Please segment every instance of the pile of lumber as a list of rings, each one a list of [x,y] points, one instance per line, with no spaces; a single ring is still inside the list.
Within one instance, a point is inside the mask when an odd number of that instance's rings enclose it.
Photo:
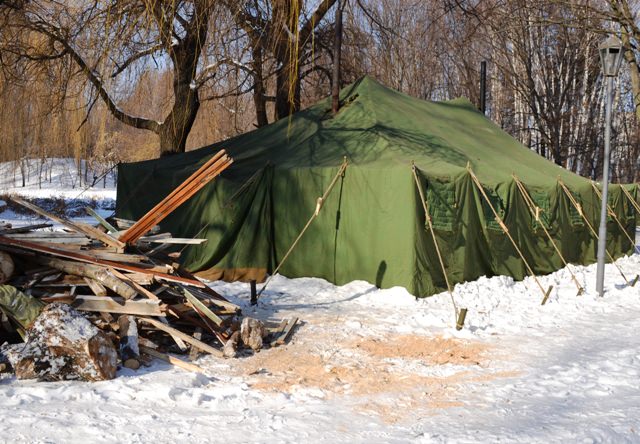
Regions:
[[[29,348],[37,351],[15,358],[15,346],[7,354],[31,377],[50,380],[79,378],[89,380],[76,372],[60,375],[49,369],[43,372],[41,358],[45,356],[47,362],[57,360],[60,347],[50,347],[51,343],[69,342],[65,354],[76,345],[88,352],[91,343],[104,343],[102,335],[110,338],[118,352],[122,366],[136,369],[151,357],[161,359],[190,370],[201,371],[198,367],[184,359],[178,359],[168,353],[188,353],[191,361],[201,353],[222,357],[233,357],[242,346],[258,351],[265,344],[279,345],[290,335],[295,322],[286,322],[271,329],[255,319],[241,318],[240,308],[227,300],[178,265],[179,251],[171,252],[171,245],[205,243],[205,239],[177,239],[166,233],[160,233],[157,223],[220,172],[220,162],[231,163],[224,155],[217,155],[137,222],[113,218],[106,220],[89,208],[87,212],[96,218],[97,225],[78,223],[53,214],[17,197],[12,197],[12,201],[58,224],[59,231],[47,230],[51,223],[15,228],[0,225],[0,308],[5,334],[13,328],[26,342],[35,341]],[[80,334],[72,332],[62,339],[42,337],[50,334],[46,328],[34,329],[34,325],[50,325],[56,322],[75,323],[79,316],[86,319],[100,331],[92,332],[77,345]],[[102,361],[86,354],[71,361],[67,367],[93,360],[91,375],[103,373],[106,380],[116,372],[100,367],[111,365],[112,358]],[[37,308],[39,316],[20,317],[26,306]],[[2,297],[3,289],[10,294],[3,306]],[[92,329],[76,328],[84,333]],[[103,346],[103,354],[110,355]]]

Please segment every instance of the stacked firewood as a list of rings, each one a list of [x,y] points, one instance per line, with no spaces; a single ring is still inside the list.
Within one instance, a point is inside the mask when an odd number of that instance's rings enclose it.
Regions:
[[[158,206],[137,222],[113,218],[107,221],[88,207],[87,212],[96,218],[97,226],[65,219],[14,196],[11,200],[56,223],[60,231],[45,231],[52,224],[46,223],[23,227],[0,226],[0,316],[3,320],[0,329],[6,336],[0,344],[13,335],[13,345],[5,344],[0,350],[0,361],[13,368],[18,377],[48,380],[71,379],[96,380],[114,378],[118,355],[122,366],[136,369],[153,357],[193,371],[203,370],[184,359],[169,354],[188,353],[191,361],[201,352],[221,357],[234,357],[241,346],[260,351],[267,336],[271,335],[269,344],[279,345],[288,338],[296,321],[285,321],[271,329],[255,319],[242,319],[240,308],[227,300],[178,265],[179,253],[170,249],[177,244],[198,244],[206,239],[178,239],[159,231],[157,213],[165,215],[177,206],[169,201],[160,211]]]

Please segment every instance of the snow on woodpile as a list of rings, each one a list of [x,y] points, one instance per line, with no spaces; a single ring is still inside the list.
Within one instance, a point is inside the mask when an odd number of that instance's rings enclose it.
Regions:
[[[83,315],[66,304],[52,303],[44,308],[27,332],[25,343],[10,347],[8,357],[18,379],[36,379],[44,381],[71,380],[95,381],[112,379],[116,376],[117,354],[113,342],[107,335],[96,327]]]

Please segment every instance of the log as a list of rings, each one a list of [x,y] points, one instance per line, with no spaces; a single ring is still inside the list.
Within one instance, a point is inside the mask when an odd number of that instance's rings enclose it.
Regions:
[[[223,357],[228,358],[235,358],[237,355],[237,351],[240,340],[240,331],[235,331],[230,337],[225,344],[223,348]]]
[[[119,331],[119,348],[121,359],[123,366],[135,370],[140,367],[140,354],[138,342],[138,331],[136,322],[134,316],[124,315],[118,319]]]
[[[249,347],[255,351],[259,351],[263,345],[263,339],[267,336],[268,332],[263,323],[255,318],[245,317],[242,321],[240,332],[241,332],[240,336],[244,345]]]
[[[15,269],[14,263],[11,256],[8,253],[0,251],[0,285],[8,281],[14,273]]]
[[[8,356],[18,379],[36,379],[46,381],[73,380],[95,381],[113,379],[116,374],[117,355],[115,347],[111,340],[80,313],[66,304],[52,303],[44,308],[27,332],[26,343],[23,347],[16,347]]]
[[[110,273],[104,268],[97,266],[47,257],[39,257],[36,262],[52,267],[66,273],[89,278],[94,279],[124,298],[131,299],[137,295],[137,291]]]

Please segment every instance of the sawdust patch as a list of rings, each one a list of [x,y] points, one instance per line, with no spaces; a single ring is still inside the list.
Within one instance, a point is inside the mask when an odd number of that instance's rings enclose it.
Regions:
[[[416,335],[399,335],[390,338],[376,339],[367,338],[354,341],[351,346],[361,350],[372,356],[384,358],[396,358],[420,360],[428,364],[439,365],[449,364],[458,365],[480,365],[484,360],[484,356],[488,349],[486,344],[451,338],[433,337],[428,337]]]

